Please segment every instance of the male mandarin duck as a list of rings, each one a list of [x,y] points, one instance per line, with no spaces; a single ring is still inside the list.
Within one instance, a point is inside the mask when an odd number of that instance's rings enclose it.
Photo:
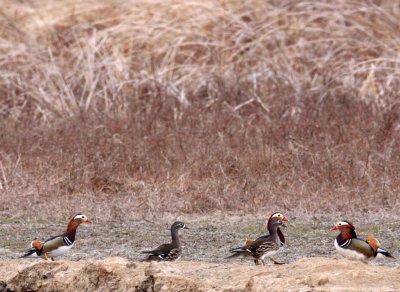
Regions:
[[[182,253],[182,249],[179,238],[179,230],[184,229],[189,229],[185,223],[177,221],[177,222],[173,223],[171,227],[171,232],[172,242],[168,244],[163,244],[153,250],[146,251],[142,251],[143,254],[151,254],[142,261],[171,261],[178,260]]]
[[[334,244],[337,251],[341,254],[346,256],[353,257],[364,260],[372,259],[373,258],[382,256],[394,258],[389,252],[381,248],[378,240],[371,234],[368,237],[367,241],[357,238],[354,225],[348,221],[343,220],[336,223],[331,229],[331,231],[335,230],[339,230],[340,234],[336,238]]]
[[[52,237],[43,242],[35,240],[31,243],[31,248],[27,250],[25,254],[20,258],[43,258],[46,260],[50,257],[54,262],[54,258],[64,254],[70,250],[73,246],[75,242],[77,227],[82,223],[92,223],[92,221],[88,219],[86,215],[81,214],[77,214],[70,220],[67,226],[67,231],[60,235]]]
[[[264,236],[260,237],[253,241],[247,240],[244,246],[231,249],[230,252],[233,253],[229,258],[239,257],[240,256],[253,259],[256,265],[265,264],[264,257],[269,257],[274,263],[280,263],[270,257],[278,252],[281,247],[282,241],[282,237],[284,239],[282,232],[278,233],[278,229],[283,226],[285,221],[289,220],[280,213],[274,213],[275,214],[279,214],[279,216],[272,216],[268,222],[268,228],[269,234]]]
[[[268,229],[270,228],[271,224],[274,219],[278,219],[282,221],[289,221],[283,214],[279,212],[274,212],[269,218],[267,222],[267,225]],[[280,242],[280,249],[284,247],[285,243],[285,238],[283,233],[280,227],[278,227],[277,232]],[[251,245],[254,241],[254,240],[246,238],[244,246]],[[277,260],[271,257],[270,256],[271,261],[275,263],[276,264],[285,264]],[[281,225],[284,226],[286,225]]]

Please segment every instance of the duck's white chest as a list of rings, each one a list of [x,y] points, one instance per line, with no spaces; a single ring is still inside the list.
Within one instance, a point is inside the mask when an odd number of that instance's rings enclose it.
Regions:
[[[366,259],[366,256],[363,254],[354,250],[348,249],[344,247],[341,247],[338,243],[336,239],[335,238],[334,245],[335,247],[338,252],[342,255],[349,257],[360,259]]]

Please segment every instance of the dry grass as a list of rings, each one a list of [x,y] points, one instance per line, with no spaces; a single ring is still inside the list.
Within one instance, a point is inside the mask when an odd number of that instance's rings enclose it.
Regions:
[[[347,214],[384,211],[399,213],[400,153],[399,94],[400,90],[399,31],[400,6],[394,1],[253,1],[153,0],[131,1],[120,0],[92,1],[6,0],[0,11],[0,214],[17,216],[56,215],[67,217],[79,209],[101,218],[154,214],[161,211],[179,213],[226,211],[241,212],[259,212],[276,209],[299,214],[334,213],[345,210]]]

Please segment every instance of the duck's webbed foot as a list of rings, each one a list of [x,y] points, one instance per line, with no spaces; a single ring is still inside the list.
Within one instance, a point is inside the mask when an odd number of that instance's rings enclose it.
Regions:
[[[281,262],[271,257],[270,258],[270,259],[274,264],[281,265],[286,264],[283,262]]]

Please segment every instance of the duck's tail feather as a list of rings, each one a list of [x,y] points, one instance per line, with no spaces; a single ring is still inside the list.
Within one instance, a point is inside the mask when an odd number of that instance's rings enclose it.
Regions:
[[[18,258],[23,258],[28,257],[34,254],[38,251],[36,248],[33,247],[29,249],[21,256]]]
[[[239,257],[242,255],[240,252],[237,252],[233,253],[233,254],[226,257],[224,258],[226,259],[230,259],[234,258]]]
[[[36,240],[35,240],[31,242],[31,248],[26,251],[24,255],[20,256],[20,258],[28,257],[36,253],[39,257],[39,254],[43,247],[44,243],[40,241]]]
[[[377,251],[378,254],[381,254],[387,257],[394,258],[395,260],[395,257],[389,252],[381,248],[378,248]]]

